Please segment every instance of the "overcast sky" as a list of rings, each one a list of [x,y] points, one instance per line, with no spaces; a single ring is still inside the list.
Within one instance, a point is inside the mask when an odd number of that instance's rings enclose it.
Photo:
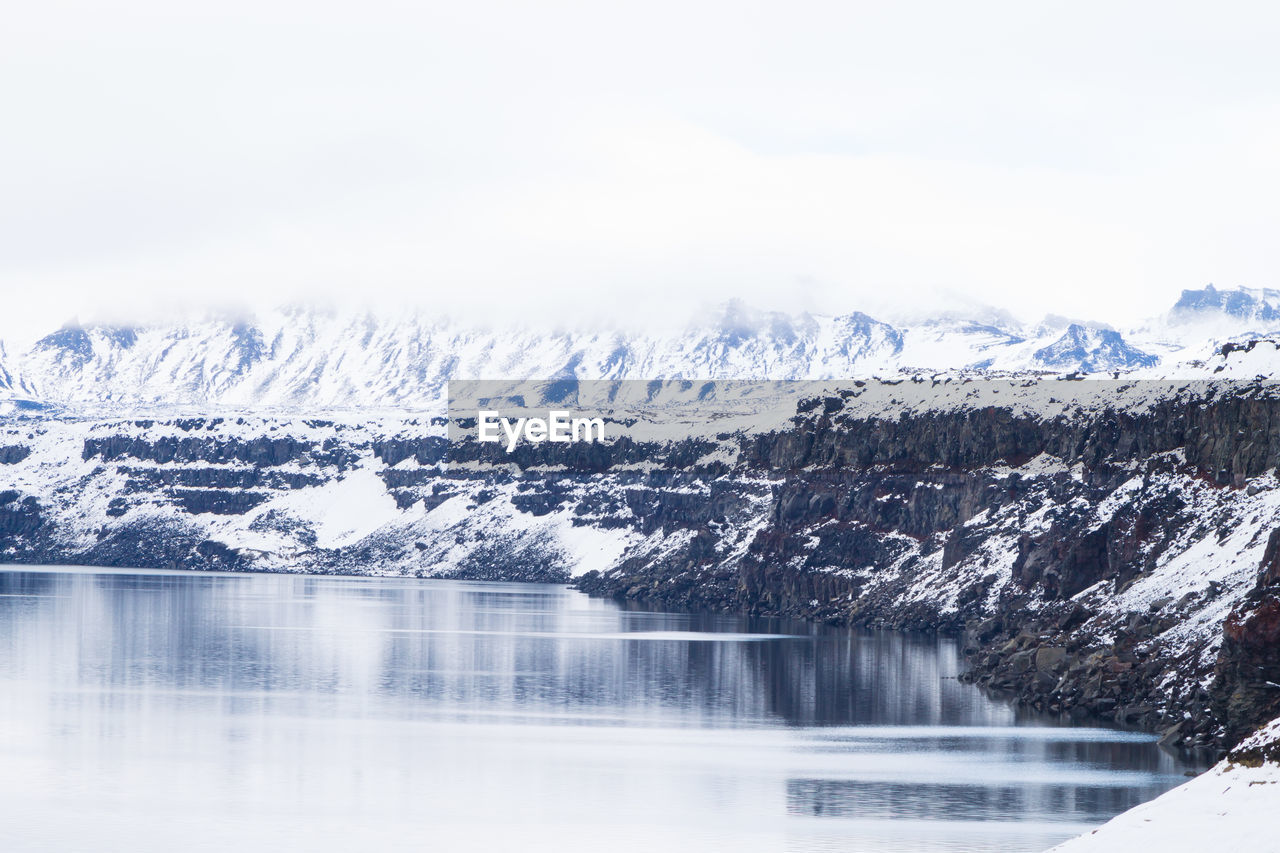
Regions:
[[[836,311],[928,308],[939,292],[1007,307],[1028,320],[1050,311],[1119,322],[1161,312],[1188,286],[1280,286],[1276,260],[1280,217],[1280,9],[1273,3],[669,2],[349,2],[41,2],[9,5],[0,32],[0,239],[1,335],[17,339],[73,318],[146,319],[184,304],[272,305],[311,294],[437,306],[450,313],[655,322],[737,294],[758,305]]]

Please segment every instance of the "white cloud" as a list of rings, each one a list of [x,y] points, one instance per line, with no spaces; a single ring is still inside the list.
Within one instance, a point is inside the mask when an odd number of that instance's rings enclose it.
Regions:
[[[77,314],[137,317],[178,300],[276,302],[316,292],[424,302],[461,312],[659,318],[735,294],[769,306],[803,300],[834,310],[918,303],[936,289],[950,289],[1031,315],[1051,310],[1121,321],[1164,309],[1182,287],[1278,284],[1270,242],[1280,223],[1275,143],[1280,141],[1276,11],[1266,4],[1118,4],[431,4],[384,2],[365,4],[232,3],[193,11],[161,3],[31,4],[10,16],[0,40],[0,102],[7,120],[0,156],[0,280],[8,308],[0,334],[21,336]]]

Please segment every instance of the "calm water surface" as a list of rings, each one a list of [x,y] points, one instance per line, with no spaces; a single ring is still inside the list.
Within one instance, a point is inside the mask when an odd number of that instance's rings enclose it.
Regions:
[[[954,679],[961,662],[952,642],[729,617],[632,611],[558,586],[404,580],[15,568],[0,571],[0,845],[4,850],[863,851],[1037,851],[1182,782],[1184,768],[1143,735],[1030,720]]]

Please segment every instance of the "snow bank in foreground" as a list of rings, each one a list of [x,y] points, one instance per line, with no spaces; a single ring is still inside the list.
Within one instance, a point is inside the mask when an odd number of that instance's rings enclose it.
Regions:
[[[1229,758],[1202,775],[1156,799],[1125,812],[1092,832],[1054,848],[1050,853],[1110,853],[1116,851],[1150,850],[1165,853],[1198,853],[1208,850],[1280,851],[1280,764],[1274,760],[1256,761],[1240,758],[1268,754],[1273,760],[1280,751],[1280,718],[1240,745]],[[1243,759],[1257,767],[1235,762]]]

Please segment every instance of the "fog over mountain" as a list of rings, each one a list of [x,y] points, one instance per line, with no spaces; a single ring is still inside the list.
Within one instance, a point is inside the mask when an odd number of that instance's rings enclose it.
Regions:
[[[425,311],[373,312],[294,306],[254,316],[210,315],[201,320],[140,325],[68,324],[22,349],[0,346],[0,403],[6,411],[63,411],[80,414],[213,409],[301,411],[439,409],[449,379],[506,378],[653,379],[779,379],[885,377],[923,372],[1124,374],[1139,377],[1251,376],[1270,373],[1276,346],[1257,342],[1280,338],[1280,291],[1207,288],[1186,291],[1166,312],[1131,328],[1117,329],[1101,322],[1050,316],[1035,324],[1024,324],[998,309],[921,313],[909,320],[877,318],[856,310],[837,315],[764,311],[735,300],[694,318],[680,331],[662,333],[573,328],[551,333],[531,325],[474,326]]]

